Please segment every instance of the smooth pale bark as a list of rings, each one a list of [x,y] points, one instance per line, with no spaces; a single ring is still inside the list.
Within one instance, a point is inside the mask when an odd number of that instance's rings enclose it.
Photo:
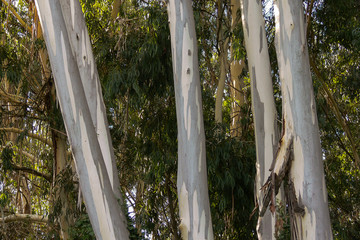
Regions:
[[[112,143],[107,121],[106,110],[103,99],[100,82],[90,40],[85,21],[79,1],[65,0],[60,1],[67,31],[69,38],[72,51],[76,59],[79,70],[82,83],[84,89],[87,102],[90,107],[91,118],[96,131],[98,140],[113,190],[117,198],[121,199],[120,187],[113,149]]]
[[[230,92],[231,99],[233,99],[231,106],[231,115],[230,133],[232,137],[237,137],[241,136],[241,119],[242,117],[241,112],[241,108],[245,103],[245,95],[243,91],[244,84],[243,79],[240,79],[241,74],[245,65],[244,59],[239,60],[235,59],[235,56],[233,48],[233,44],[231,41],[230,53],[231,51],[230,75],[231,82],[230,87],[231,87]],[[240,9],[240,0],[231,0],[231,18],[232,16],[231,25],[231,29],[234,30],[237,24],[240,22],[238,16],[238,12]]]
[[[256,165],[256,193],[257,201],[259,205],[259,209],[262,209],[262,201],[264,193],[260,190],[268,178],[270,174],[269,170],[271,166],[278,142],[278,132],[276,116],[276,112],[272,82],[270,70],[270,63],[267,42],[265,32],[264,19],[262,13],[262,5],[261,1],[247,0],[241,0],[243,28],[251,81],[252,105],[255,125],[256,153],[257,158]],[[257,228],[258,239],[274,239],[275,227],[275,215],[268,210],[263,217],[259,217]]]
[[[203,120],[200,79],[199,72],[197,43],[192,6],[190,0],[170,0],[168,4],[168,12],[170,23],[173,68],[176,104],[178,135],[178,175],[177,184],[180,216],[181,220],[180,228],[183,239],[187,240],[208,239],[213,239],[213,234],[208,193],[205,140]]]
[[[62,2],[63,9],[58,1],[37,0],[36,2],[52,69],[62,114],[76,164],[83,195],[91,223],[97,239],[128,239],[129,237],[124,216],[118,203],[119,198],[114,180],[116,176],[111,168],[112,164],[107,164],[104,160],[111,156],[111,152],[105,153],[99,141],[107,141],[106,129],[105,111],[103,106],[99,83],[95,82],[96,67],[94,62],[89,55],[86,49],[91,49],[86,37],[87,33],[86,29],[80,20],[83,16],[80,8],[75,7],[78,2],[70,2],[70,8],[65,8],[66,2]],[[83,60],[82,66],[78,60],[80,55]],[[81,71],[88,71],[88,75],[83,75]],[[73,41],[75,35],[75,41],[81,42],[77,45]],[[105,121],[105,128],[100,127]],[[96,90],[89,91],[90,86]],[[73,24],[66,27],[69,21]],[[74,31],[75,33],[68,34],[68,31]],[[111,144],[105,148],[111,148]]]
[[[277,56],[278,60],[280,75],[283,104],[283,122],[285,131],[282,145],[286,146],[287,141],[293,141],[293,154],[294,158],[290,164],[288,188],[289,209],[291,219],[292,239],[332,239],[332,235],[329,214],[327,199],[327,193],[324,176],[323,163],[315,101],[311,76],[306,38],[305,20],[303,8],[301,0],[283,0],[281,1],[275,1],[276,39]]]

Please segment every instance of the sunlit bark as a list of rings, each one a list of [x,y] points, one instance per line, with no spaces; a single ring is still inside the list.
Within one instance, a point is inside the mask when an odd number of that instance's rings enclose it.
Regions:
[[[177,121],[178,133],[178,176],[177,183],[180,215],[181,221],[180,228],[181,234],[183,239],[213,239],[213,234],[208,193],[205,140],[202,107],[200,79],[199,72],[197,43],[192,5],[190,0],[170,0],[168,4],[168,12],[170,23],[170,27],[173,69],[175,90]]]
[[[289,141],[293,141],[293,146],[290,150],[294,158],[290,163],[289,178],[287,184],[287,197],[291,222],[292,239],[332,239],[332,235],[329,214],[327,199],[327,193],[324,176],[322,153],[321,149],[315,100],[309,64],[309,58],[306,37],[305,20],[303,8],[301,0],[284,0],[275,2],[276,36],[276,46],[280,75],[283,105],[283,113],[284,135],[279,152],[286,146]]]
[[[274,95],[270,70],[270,63],[266,37],[264,19],[262,13],[262,5],[261,1],[247,0],[241,0],[243,27],[251,81],[252,105],[255,125],[256,153],[257,158],[256,165],[256,195],[259,208],[262,209],[263,192],[260,190],[268,178],[270,174],[269,170],[271,166],[278,142],[277,116],[273,94]],[[274,239],[275,227],[275,215],[267,211],[263,217],[259,217],[257,228],[258,239]]]
[[[38,0],[37,6],[51,65],[63,118],[75,160],[82,190],[90,220],[97,239],[128,239],[128,232],[126,228],[125,218],[118,203],[120,197],[117,176],[113,167],[113,156],[111,143],[109,139],[104,107],[94,60],[91,54],[91,47],[85,23],[79,2],[75,1],[60,1],[52,1]]]

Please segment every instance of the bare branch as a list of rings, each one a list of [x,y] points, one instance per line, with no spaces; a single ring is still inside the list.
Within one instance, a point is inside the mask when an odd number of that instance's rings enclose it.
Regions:
[[[26,135],[30,137],[38,140],[52,147],[53,145],[52,141],[39,135],[28,132]],[[24,130],[16,128],[0,128],[0,131],[10,132],[19,133],[19,134],[24,132]]]
[[[14,214],[2,218],[1,221],[6,222],[4,223],[19,221],[27,221],[41,223],[47,223],[48,221],[48,217],[44,216],[29,214]]]

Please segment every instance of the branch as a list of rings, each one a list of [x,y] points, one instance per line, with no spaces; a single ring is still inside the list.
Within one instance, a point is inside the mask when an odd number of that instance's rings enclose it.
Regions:
[[[285,133],[283,137],[282,137],[280,141],[278,150],[271,169],[271,174],[261,190],[265,191],[262,207],[259,214],[262,218],[265,213],[271,200],[271,211],[274,212],[275,210],[275,197],[280,187],[282,182],[288,171],[290,166],[290,162],[293,145],[293,138],[292,134]]]
[[[338,122],[339,122],[343,129],[350,143],[354,157],[356,166],[360,168],[360,158],[357,151],[357,145],[346,122],[341,113],[337,103],[322,77],[322,75],[315,64],[312,58],[310,58],[309,57],[311,66],[318,79],[321,84],[322,88],[325,92],[327,96],[324,95],[328,103],[332,109]]]
[[[49,175],[45,175],[47,174],[42,173],[31,168],[25,167],[14,165],[12,165],[12,170],[19,171],[21,171],[29,173],[37,176],[42,177],[48,181],[49,182],[51,182],[51,176]]]
[[[44,216],[29,214],[14,214],[2,218],[0,221],[2,221],[6,223],[10,222],[21,221],[28,221],[42,223],[47,223],[48,221],[48,217]]]
[[[2,0],[2,1],[10,10],[16,18],[25,29],[30,33],[32,32],[31,29],[20,16],[16,11],[6,0]]]
[[[28,132],[27,131],[27,136],[31,137],[32,138],[36,139],[52,147],[53,145],[51,141],[46,138],[43,137],[39,135]],[[10,128],[0,128],[0,131],[4,131],[9,132],[19,133],[19,134],[24,132],[24,130],[16,128],[12,128],[14,127]]]

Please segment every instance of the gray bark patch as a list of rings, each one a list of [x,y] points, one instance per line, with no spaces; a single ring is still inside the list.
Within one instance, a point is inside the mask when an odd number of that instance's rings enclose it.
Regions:
[[[254,111],[256,130],[257,152],[257,156],[260,167],[260,184],[264,184],[265,167],[264,169],[265,163],[265,154],[264,150],[265,142],[264,121],[264,103],[261,102],[260,95],[257,88],[257,83],[255,67],[253,65],[252,69],[252,73],[253,79],[252,78],[253,88],[253,93]]]
[[[249,33],[248,18],[248,0],[244,0],[243,3],[243,12],[245,20],[245,26],[248,37],[249,37]]]

